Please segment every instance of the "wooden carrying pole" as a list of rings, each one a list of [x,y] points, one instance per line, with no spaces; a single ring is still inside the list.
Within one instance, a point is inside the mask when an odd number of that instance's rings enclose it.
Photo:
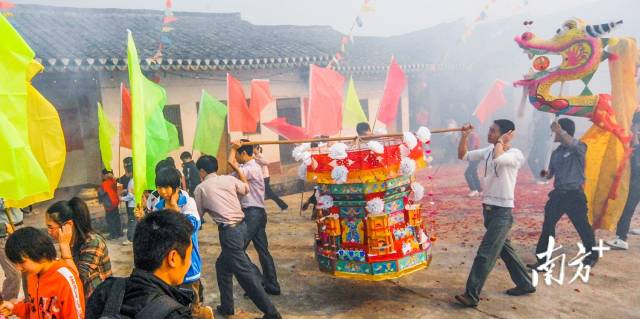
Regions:
[[[395,134],[374,135],[366,136],[358,137],[360,136],[343,137],[321,138],[312,139],[294,140],[285,140],[261,141],[241,142],[241,145],[269,145],[292,144],[297,144],[317,142],[347,141],[364,140],[370,140],[380,138],[399,138],[403,137],[403,133],[393,133]],[[431,131],[432,134],[440,133],[455,132],[462,131],[462,128],[450,128],[446,129],[436,129]]]

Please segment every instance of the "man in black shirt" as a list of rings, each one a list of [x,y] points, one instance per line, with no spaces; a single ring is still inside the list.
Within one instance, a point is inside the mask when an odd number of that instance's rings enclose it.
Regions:
[[[583,187],[585,180],[585,158],[588,146],[574,137],[575,125],[573,121],[567,118],[563,118],[551,123],[551,129],[555,136],[555,142],[561,143],[552,153],[548,170],[540,171],[540,177],[547,179],[555,178],[554,183],[554,188],[548,195],[549,199],[545,206],[545,212],[542,230],[536,249],[537,262],[526,266],[541,271],[545,261],[539,257],[548,249],[549,237],[555,237],[555,226],[562,216],[566,213],[577,231],[586,250],[590,255],[584,258],[583,264],[593,267],[597,261],[598,255],[593,253],[592,249],[595,245],[595,236],[592,227],[589,223],[588,216],[587,201]]]
[[[195,189],[201,181],[200,177],[199,172],[192,158],[191,153],[185,151],[181,154],[180,158],[182,162],[183,174],[185,178],[186,182],[187,191],[191,197],[194,197],[193,193]]]

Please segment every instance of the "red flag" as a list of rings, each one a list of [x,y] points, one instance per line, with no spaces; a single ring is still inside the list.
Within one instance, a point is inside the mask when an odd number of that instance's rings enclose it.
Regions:
[[[0,1],[0,10],[7,10],[11,9],[15,7],[15,4],[12,3],[7,1]]]
[[[260,114],[268,104],[272,102],[273,98],[271,93],[269,84],[269,80],[261,80],[255,79],[251,81],[251,96],[249,110],[255,122],[258,123],[260,122]]]
[[[229,131],[234,132],[253,133],[257,131],[257,122],[247,106],[247,101],[241,83],[229,74],[227,74],[227,82],[228,110]]]
[[[377,119],[381,122],[388,126],[395,122],[398,111],[398,107],[402,93],[406,85],[406,78],[404,73],[400,67],[396,62],[395,57],[392,57],[391,63],[387,74],[384,92],[377,114]]]
[[[172,16],[165,16],[163,19],[163,24],[167,24],[177,21],[177,18],[176,17],[171,15]]]
[[[503,92],[506,83],[501,80],[496,80],[491,88],[485,97],[481,101],[478,105],[473,113],[473,115],[477,117],[480,123],[484,123],[488,117],[489,117],[497,110],[502,107],[506,105],[506,99]]]
[[[344,78],[337,72],[327,68],[323,68],[312,64],[310,67],[310,87],[309,104],[307,116],[307,135],[312,136],[316,136],[325,135],[329,136],[337,134],[342,128],[343,89],[344,83]]]
[[[268,122],[262,124],[279,135],[283,137],[288,140],[298,140],[307,139],[308,137],[305,132],[304,128],[303,128],[287,123],[286,118],[280,117]]]
[[[120,146],[130,149],[132,148],[131,143],[131,99],[130,94],[126,87],[121,82],[121,100],[122,105],[121,112],[120,135],[119,139],[120,141]]]

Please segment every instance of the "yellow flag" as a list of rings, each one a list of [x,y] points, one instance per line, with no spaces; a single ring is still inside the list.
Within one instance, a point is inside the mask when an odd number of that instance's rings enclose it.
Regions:
[[[98,123],[99,145],[102,159],[104,167],[108,170],[111,170],[111,162],[113,157],[112,152],[112,147],[111,142],[116,131],[112,123],[108,119],[104,112],[102,105],[98,101]]]
[[[27,69],[27,119],[30,149],[49,182],[49,189],[43,192],[37,193],[24,197],[19,200],[7,200],[6,202],[8,207],[24,207],[53,198],[55,190],[59,184],[65,164],[66,156],[66,146],[61,123],[58,113],[54,106],[31,84],[31,79],[37,74],[43,70],[43,66],[34,60],[32,60]]]
[[[351,78],[348,85],[348,88],[343,115],[343,121],[342,128],[355,128],[358,123],[365,122],[369,122],[363,110],[356,92],[354,82],[352,78]]]
[[[0,197],[4,198],[8,207],[24,207],[34,203],[52,198],[61,176],[65,160],[66,152],[60,121],[55,108],[31,85],[31,80],[43,67],[34,60],[34,52],[7,20],[4,16],[0,16],[0,68],[3,72],[0,78],[0,128],[0,148],[4,152],[0,158]]]

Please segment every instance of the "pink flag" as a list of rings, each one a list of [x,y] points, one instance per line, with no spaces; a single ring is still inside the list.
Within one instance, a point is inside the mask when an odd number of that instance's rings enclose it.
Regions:
[[[327,68],[323,68],[312,64],[310,67],[310,87],[309,104],[306,123],[308,136],[316,136],[325,135],[329,136],[337,134],[342,128],[343,89],[344,83],[344,77],[337,72]]]
[[[228,126],[229,132],[234,132],[253,133],[257,131],[257,122],[251,113],[247,104],[247,101],[241,83],[229,74],[227,74],[227,95],[228,117]]]
[[[500,80],[496,80],[485,97],[481,101],[478,105],[473,113],[473,115],[477,117],[480,123],[484,123],[495,111],[502,107],[506,105],[506,100],[503,92],[506,82]]]
[[[280,117],[268,122],[262,124],[279,135],[283,137],[288,140],[300,140],[308,138],[303,128],[287,123],[286,118]]]
[[[303,121],[303,127],[308,127],[307,118],[309,107],[309,98],[307,97],[303,97],[302,115]]]
[[[384,92],[377,114],[377,119],[386,125],[390,125],[395,122],[398,111],[398,107],[402,93],[406,85],[406,78],[404,73],[400,67],[396,62],[395,57],[392,58],[387,75]]]
[[[251,81],[251,96],[249,110],[255,122],[258,123],[260,122],[260,114],[268,104],[272,102],[273,98],[271,93],[269,84],[269,80],[263,80],[255,79]]]

